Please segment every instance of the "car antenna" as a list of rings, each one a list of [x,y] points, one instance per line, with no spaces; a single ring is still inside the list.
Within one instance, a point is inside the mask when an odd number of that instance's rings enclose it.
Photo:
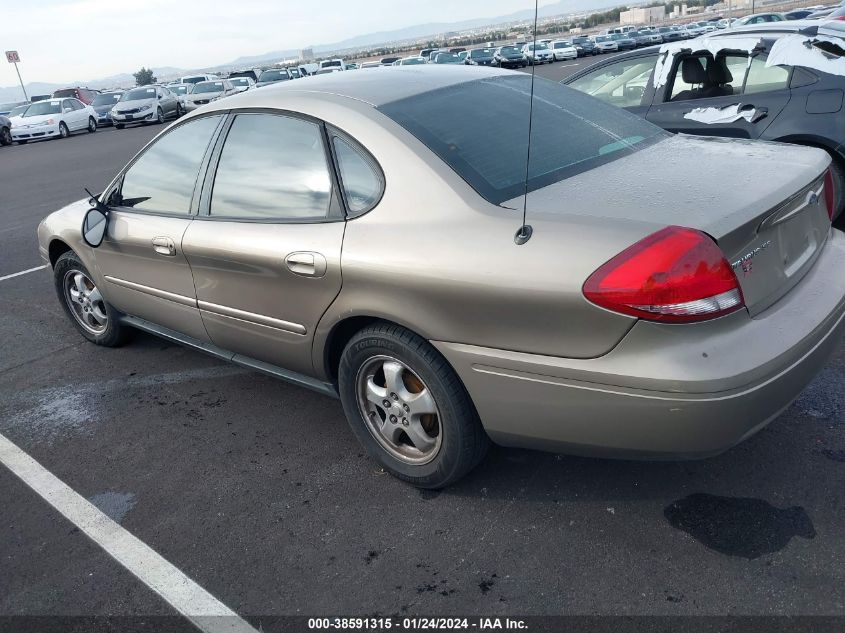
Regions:
[[[517,245],[523,245],[530,239],[533,233],[533,227],[527,224],[527,205],[528,185],[530,166],[530,157],[533,114],[534,86],[536,67],[536,48],[537,36],[538,8],[539,0],[535,0],[535,10],[533,28],[533,40],[532,49],[531,76],[529,113],[528,140],[524,186],[523,207],[523,216],[521,225],[514,237],[514,240]]]

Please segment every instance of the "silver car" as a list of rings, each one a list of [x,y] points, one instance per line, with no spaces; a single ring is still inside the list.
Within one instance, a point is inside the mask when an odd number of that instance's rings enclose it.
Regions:
[[[227,79],[219,79],[221,80],[206,81],[195,84],[194,88],[185,98],[186,111],[190,112],[201,106],[225,97],[236,94],[238,91],[232,83]]]
[[[501,115],[528,112],[531,76],[477,67],[428,65],[363,73],[340,72],[309,79],[305,90],[293,82],[235,95],[189,115],[151,141],[91,203],[81,200],[49,215],[37,228],[41,256],[50,265],[60,304],[82,336],[99,345],[117,346],[135,327],[339,398],[354,434],[387,471],[418,486],[437,489],[457,480],[481,460],[491,440],[502,445],[621,457],[700,457],[724,451],[771,422],[821,369],[845,332],[845,234],[831,228],[832,194],[827,153],[808,147],[673,135],[617,107],[542,78],[535,78],[530,163],[525,125],[502,125]]]
[[[125,91],[119,100],[110,111],[111,120],[117,129],[123,129],[126,125],[138,123],[164,123],[167,118],[177,118],[182,115],[184,111],[178,98],[164,86],[148,85]]]

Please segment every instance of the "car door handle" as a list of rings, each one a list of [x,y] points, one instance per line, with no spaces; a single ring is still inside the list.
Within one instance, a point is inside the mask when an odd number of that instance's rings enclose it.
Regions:
[[[289,254],[285,259],[286,266],[293,273],[301,276],[322,277],[325,275],[327,268],[327,262],[325,258],[322,254],[314,252],[295,252]]]
[[[174,256],[176,251],[174,242],[171,238],[162,236],[152,238],[153,249],[159,254],[167,256]]]

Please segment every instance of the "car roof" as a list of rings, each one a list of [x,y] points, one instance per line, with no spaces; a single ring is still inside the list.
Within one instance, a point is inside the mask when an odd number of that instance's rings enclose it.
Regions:
[[[349,98],[377,107],[395,101],[466,82],[491,77],[512,75],[510,71],[483,67],[456,65],[422,65],[392,66],[386,67],[379,73],[338,72],[310,77],[298,82],[283,82],[278,85],[269,86],[255,92],[249,91],[234,95],[219,103],[215,109],[225,110],[234,107],[267,107],[268,96],[283,101],[288,94],[318,100],[324,95],[335,95]]]

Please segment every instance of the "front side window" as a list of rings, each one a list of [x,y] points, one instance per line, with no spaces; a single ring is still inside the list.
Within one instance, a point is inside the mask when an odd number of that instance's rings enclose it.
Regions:
[[[342,138],[334,137],[333,143],[347,206],[350,215],[358,215],[371,209],[379,200],[382,190],[382,180],[371,161],[360,153]]]
[[[196,181],[204,155],[222,116],[216,115],[192,120],[168,132],[147,149],[125,173],[121,189],[113,204],[153,213],[160,213],[188,215]]]
[[[758,56],[752,57],[750,65],[747,55],[736,53],[719,54],[715,59],[709,55],[688,56],[681,59],[671,91],[670,101],[680,101],[705,98],[730,96],[784,89],[788,86],[789,70],[779,66],[766,67],[765,59]]]
[[[570,86],[604,101],[620,107],[632,107],[641,105],[646,86],[657,60],[657,54],[649,57],[622,61],[610,64],[585,75],[571,83]]]
[[[328,216],[331,193],[331,179],[320,126],[311,122],[283,115],[255,114],[240,114],[234,120],[224,143],[214,182],[209,212],[213,216],[261,220],[271,219],[288,220],[323,219]]]

